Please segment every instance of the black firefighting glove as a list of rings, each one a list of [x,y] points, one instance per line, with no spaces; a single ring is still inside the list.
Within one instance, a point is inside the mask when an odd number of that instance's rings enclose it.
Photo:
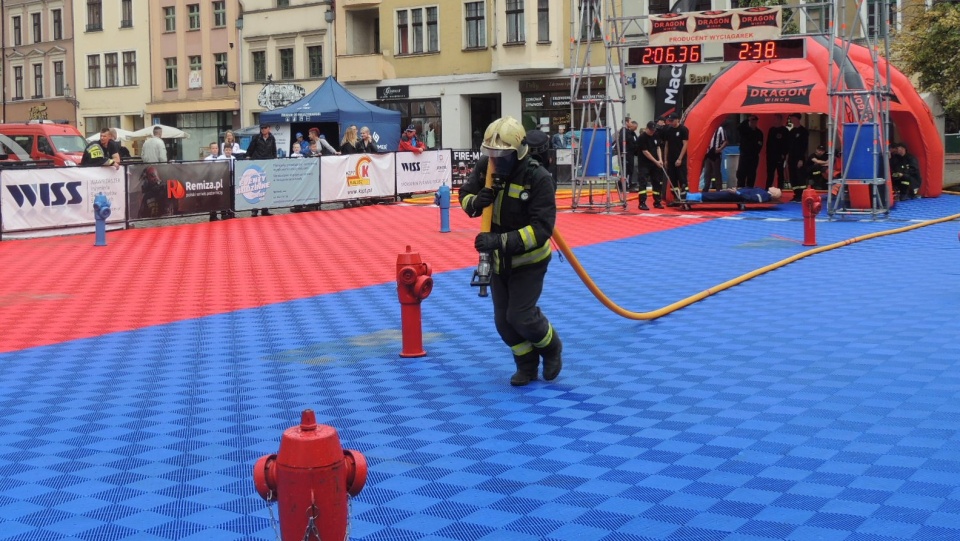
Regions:
[[[487,253],[501,249],[501,239],[500,234],[494,233],[479,233],[475,239],[475,249],[481,253]]]
[[[491,188],[483,187],[473,199],[472,203],[474,210],[479,212],[494,203],[495,195]]]

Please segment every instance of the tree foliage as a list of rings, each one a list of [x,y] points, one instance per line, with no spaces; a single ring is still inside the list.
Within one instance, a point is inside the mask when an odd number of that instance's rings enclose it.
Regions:
[[[960,112],[960,5],[950,2],[941,2],[928,9],[920,8],[908,15],[906,28],[891,41],[893,64],[909,76],[916,74],[921,91],[931,92],[939,97],[945,110],[952,112]]]

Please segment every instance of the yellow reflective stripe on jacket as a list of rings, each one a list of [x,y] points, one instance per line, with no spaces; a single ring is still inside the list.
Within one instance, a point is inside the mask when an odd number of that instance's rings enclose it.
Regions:
[[[530,250],[536,247],[536,240],[534,231],[532,226],[529,225],[517,231],[518,232],[524,245],[525,250]]]
[[[506,191],[507,196],[515,199],[519,199],[521,194],[524,190],[524,186],[516,184],[509,184]]]
[[[472,206],[467,207],[470,203],[476,196],[475,194],[468,194],[460,200],[460,205],[463,210],[468,211],[472,210]]]
[[[511,261],[514,268],[539,262],[549,258],[552,252],[551,246],[549,242],[545,242],[543,245],[532,250],[526,252],[522,254],[513,256]]]

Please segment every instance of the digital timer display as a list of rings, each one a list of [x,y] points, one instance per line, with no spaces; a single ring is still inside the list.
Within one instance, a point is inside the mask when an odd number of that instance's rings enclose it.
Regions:
[[[683,45],[632,47],[628,52],[628,65],[654,65],[700,63],[702,59],[702,44],[685,44]]]
[[[805,39],[795,39],[769,40],[723,43],[723,61],[758,61],[805,58]]]

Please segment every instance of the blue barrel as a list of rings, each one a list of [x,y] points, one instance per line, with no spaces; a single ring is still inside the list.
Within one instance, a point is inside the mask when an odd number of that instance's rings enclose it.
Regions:
[[[586,128],[581,130],[580,142],[581,148],[581,164],[583,172],[583,176],[590,177],[607,176],[608,168],[606,164],[607,158],[607,130],[604,128]]]
[[[843,140],[842,153],[846,178],[854,180],[868,180],[877,178],[883,173],[878,163],[882,152],[877,146],[877,138],[879,126],[875,124],[868,124],[846,123],[843,127]]]

